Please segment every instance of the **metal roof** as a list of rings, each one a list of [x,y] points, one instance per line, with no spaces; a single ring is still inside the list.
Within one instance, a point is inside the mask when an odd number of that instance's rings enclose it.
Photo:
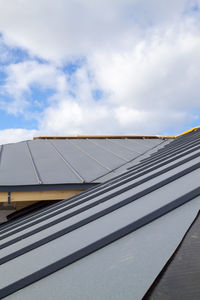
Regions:
[[[109,173],[112,177],[116,175],[115,170],[122,166],[139,158],[145,153],[147,153],[151,150],[155,151],[171,140],[155,139],[74,139],[70,139],[54,139],[42,140],[38,139],[34,140],[4,145],[0,146],[0,191],[6,191],[30,189],[47,189],[59,186],[59,190],[64,185],[65,190],[67,184],[71,188],[81,185],[83,186],[91,183],[92,181],[101,182],[101,177]]]
[[[144,299],[152,299],[160,300],[167,299],[165,300],[177,299],[186,300],[191,299],[195,300],[200,298],[200,261],[199,257],[200,249],[200,213],[197,217],[189,229],[180,245],[164,269],[154,283],[146,295]]]
[[[136,165],[131,167],[124,173],[79,195],[39,210],[36,212],[0,226],[0,284],[1,288],[0,297],[8,299],[81,299],[86,300],[115,299],[141,299],[176,249],[188,228],[198,213],[200,206],[200,188],[199,184],[200,166],[200,129],[180,137],[170,143]]]

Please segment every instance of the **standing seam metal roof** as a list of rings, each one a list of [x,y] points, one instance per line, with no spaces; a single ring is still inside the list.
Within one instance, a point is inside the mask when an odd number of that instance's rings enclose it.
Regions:
[[[66,201],[59,202],[48,208],[42,209],[37,212],[6,224],[0,227],[0,238],[1,242],[0,265],[1,286],[0,297],[6,297],[10,299],[18,295],[23,299],[23,294],[37,284],[37,289],[43,289],[40,283],[44,283],[53,276],[56,284],[56,276],[61,273],[57,272],[62,269],[67,271],[70,265],[81,266],[78,262],[82,258],[86,263],[91,255],[96,252],[95,257],[105,252],[108,246],[117,241],[123,241],[123,237],[128,236],[135,232],[137,237],[141,234],[143,227],[151,236],[151,229],[156,220],[166,220],[165,215],[171,220],[172,213],[175,209],[177,217],[181,219],[182,224],[181,228],[175,228],[179,237],[174,238],[173,245],[178,245],[183,227],[193,220],[194,215],[200,207],[200,203],[196,200],[200,199],[199,175],[200,163],[200,130],[181,137],[167,145],[149,158],[145,159],[125,173]],[[135,299],[139,299],[137,295],[144,295],[149,286],[137,284],[136,292],[129,286]],[[156,273],[171,255],[172,248],[162,262],[154,261]],[[128,292],[124,291],[121,295],[112,290],[112,299],[129,299],[123,295]],[[67,285],[61,287],[65,292],[66,298],[71,289]],[[187,207],[188,216],[177,216]],[[94,299],[90,296],[82,294],[82,299]],[[140,269],[142,278],[148,275]],[[111,299],[109,294],[105,294],[103,299]],[[137,258],[132,264],[138,267]],[[157,274],[147,282],[152,282]],[[54,299],[52,295],[48,295],[48,299]],[[170,230],[170,224],[164,230]],[[58,293],[57,299],[63,299]],[[100,292],[108,292],[109,288]],[[169,241],[169,235],[164,237]],[[73,293],[73,299],[78,299]],[[116,278],[112,276],[112,281]],[[159,256],[163,257],[161,252]]]
[[[101,177],[109,173],[115,176],[115,170],[128,162],[134,161],[139,156],[153,149],[156,150],[163,146],[165,142],[161,139],[154,139],[149,142],[145,140],[140,140],[133,139],[128,148],[126,143],[130,140],[120,139],[116,139],[114,143],[109,139],[72,139],[68,140],[58,139],[54,140],[49,139],[47,140],[36,140],[4,145],[1,146],[0,153],[0,191],[9,191],[18,188],[24,189],[33,186],[37,187],[41,190],[43,185],[45,190],[50,185],[55,186],[63,184],[74,185],[75,189],[77,184],[88,184],[98,178],[98,182],[101,182]]]

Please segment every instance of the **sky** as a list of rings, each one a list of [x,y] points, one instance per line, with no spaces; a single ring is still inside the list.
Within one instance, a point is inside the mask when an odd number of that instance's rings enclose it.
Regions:
[[[0,0],[0,144],[32,139],[34,136],[47,135],[104,134],[149,134],[172,135],[181,133],[186,130],[200,125],[200,0],[63,0]]]

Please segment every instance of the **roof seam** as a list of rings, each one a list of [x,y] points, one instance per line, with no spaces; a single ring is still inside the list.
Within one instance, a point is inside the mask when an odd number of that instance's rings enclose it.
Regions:
[[[85,181],[85,180],[73,166],[66,160],[54,144],[49,140],[48,141],[55,151],[61,158],[64,162],[67,167],[68,165],[68,169],[69,167],[70,169],[81,181],[83,184]]]
[[[76,145],[70,140],[67,141],[69,142],[75,147],[81,151],[85,154],[90,158],[100,165],[101,166],[106,169],[110,171],[112,170],[110,168],[106,166],[101,163],[91,155],[87,153],[87,152],[77,145]]]
[[[106,151],[111,153],[122,160],[126,161],[127,163],[128,161],[128,160],[115,153],[109,149],[108,149],[105,147],[101,145],[100,145],[92,140],[88,139],[87,138],[88,141],[105,150],[106,150]]]
[[[108,138],[105,139],[111,143],[116,144],[114,145],[118,145],[128,150],[133,153],[134,152],[138,153],[136,154],[141,154],[141,152],[139,152],[128,147],[124,145],[120,144],[117,142],[115,141],[117,140],[112,140]],[[128,140],[126,138],[123,140]]]
[[[25,143],[27,147],[29,155],[31,162],[34,172],[35,175],[39,184],[42,184],[43,183],[38,170],[34,161],[33,156],[30,149],[28,142],[29,141],[25,141]]]
[[[166,142],[165,140],[163,141],[158,145],[155,145],[157,146],[150,148],[152,149],[147,149],[145,152],[138,154],[139,155],[135,157],[128,162],[125,163],[118,167],[117,167],[110,172],[109,172],[102,176],[96,178],[91,182],[94,182],[98,180],[99,179],[103,178],[105,176],[115,172],[119,169],[125,166],[130,163],[131,163],[135,160],[142,156],[146,155],[149,152],[157,147],[161,144]],[[141,160],[140,162],[139,160],[137,165],[140,164]]]

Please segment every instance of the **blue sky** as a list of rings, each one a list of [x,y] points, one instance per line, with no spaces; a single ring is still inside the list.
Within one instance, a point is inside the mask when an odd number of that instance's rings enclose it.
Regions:
[[[159,1],[155,0],[101,0],[87,1],[46,0],[24,1],[0,0],[0,137],[1,143],[13,142],[28,139],[38,135],[110,134],[176,134],[200,124],[200,0]]]

